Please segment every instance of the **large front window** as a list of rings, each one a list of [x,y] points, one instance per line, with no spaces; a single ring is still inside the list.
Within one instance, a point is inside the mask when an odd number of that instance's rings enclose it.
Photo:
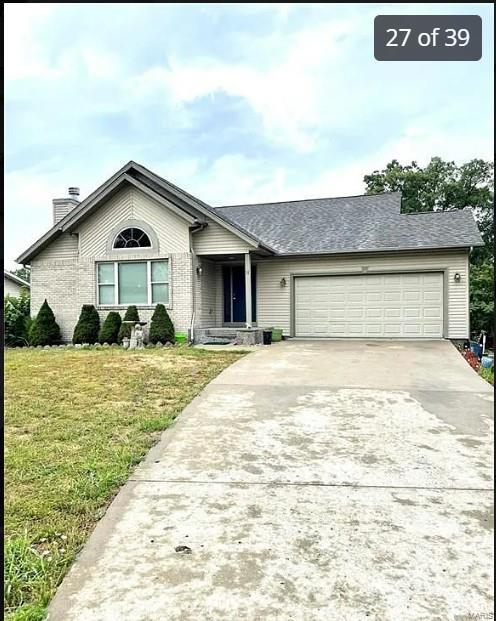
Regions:
[[[113,262],[98,263],[97,272],[98,305],[151,305],[159,303],[169,304],[169,272],[167,259],[159,261]]]

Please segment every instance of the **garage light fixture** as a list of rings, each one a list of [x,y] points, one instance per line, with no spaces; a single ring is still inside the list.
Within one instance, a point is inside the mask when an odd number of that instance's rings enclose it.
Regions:
[[[286,280],[283,276],[280,281],[280,285],[281,287],[285,287],[286,285]]]
[[[457,271],[454,275],[454,278],[455,282],[460,282],[461,278],[460,272],[459,274]]]

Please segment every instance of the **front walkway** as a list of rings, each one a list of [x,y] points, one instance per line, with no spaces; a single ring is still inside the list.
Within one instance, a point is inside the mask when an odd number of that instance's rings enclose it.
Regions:
[[[492,611],[492,452],[491,441],[492,389],[467,364],[449,342],[291,341],[260,349],[226,369],[187,407],[117,497],[58,592],[50,610],[50,621],[111,621],[296,620],[403,621],[466,619]]]

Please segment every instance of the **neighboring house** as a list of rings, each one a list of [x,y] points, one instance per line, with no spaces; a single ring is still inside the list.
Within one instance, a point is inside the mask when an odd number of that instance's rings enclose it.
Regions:
[[[19,297],[24,289],[25,290],[29,291],[30,287],[30,283],[22,279],[8,271],[4,269],[4,298],[8,296],[15,297]]]
[[[465,339],[469,336],[469,254],[471,247],[483,244],[471,210],[409,214],[400,214],[401,198],[399,193],[305,200],[214,208],[134,162],[130,162],[80,203],[76,198],[78,189],[70,188],[71,198],[54,200],[54,226],[16,260],[31,267],[31,309],[36,314],[45,297],[53,309],[65,340],[70,340],[83,304],[95,304],[102,318],[111,310],[124,310],[129,304],[136,304],[142,320],[149,321],[156,302],[166,304],[177,331],[236,325],[282,328],[285,336],[310,337],[413,337]]]

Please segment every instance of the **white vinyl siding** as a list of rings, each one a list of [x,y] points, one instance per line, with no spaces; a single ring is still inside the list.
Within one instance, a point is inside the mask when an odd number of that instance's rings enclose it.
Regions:
[[[282,328],[285,335],[291,335],[291,275],[349,273],[363,273],[364,269],[387,272],[404,270],[408,271],[441,270],[447,269],[446,276],[445,304],[447,311],[445,322],[447,330],[443,337],[463,340],[469,336],[468,291],[468,253],[467,249],[449,251],[378,253],[307,257],[271,258],[257,262],[257,322],[259,326]],[[454,275],[458,272],[461,277],[459,282],[454,281]],[[281,278],[286,279],[286,287],[281,286]]]
[[[4,297],[9,296],[13,297],[17,297],[21,295],[21,292],[24,287],[29,293],[29,288],[22,286],[6,277],[4,277]]]
[[[77,258],[78,254],[78,236],[69,234],[68,232],[63,233],[38,254],[35,260],[38,261],[63,260]]]
[[[145,222],[157,235],[159,247],[153,249],[162,254],[177,252],[189,252],[190,245],[189,238],[189,226],[186,221],[139,190],[132,188],[125,188],[120,191],[99,208],[97,212],[81,223],[78,229],[80,237],[80,252],[82,257],[103,257],[108,254],[107,247],[108,241],[117,225],[132,220]],[[132,252],[140,252],[135,247]],[[145,247],[143,251],[150,252]],[[122,249],[115,252],[122,253]]]
[[[375,338],[390,337],[441,338],[443,333],[443,273],[435,272],[390,274],[364,274],[348,276],[312,276],[295,278],[295,335],[315,337],[370,337]]]
[[[208,225],[202,230],[192,235],[194,252],[199,255],[204,255],[245,253],[254,248],[236,235],[211,219],[207,218]]]

